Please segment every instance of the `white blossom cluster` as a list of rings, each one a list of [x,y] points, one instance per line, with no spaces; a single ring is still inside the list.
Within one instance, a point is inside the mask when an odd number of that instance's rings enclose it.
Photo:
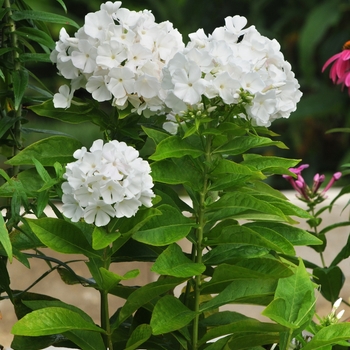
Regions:
[[[176,52],[181,51],[184,47],[181,34],[167,21],[157,24],[152,13],[147,10],[136,12],[121,7],[121,1],[113,2],[109,1],[100,5],[100,10],[86,15],[84,25],[75,33],[74,37],[70,37],[63,27],[60,32],[59,40],[51,54],[51,61],[56,63],[59,73],[65,78],[71,81],[70,86],[64,85],[59,88],[59,92],[54,97],[54,106],[58,108],[66,108],[70,106],[74,91],[80,88],[86,89],[99,102],[111,100],[113,105],[120,109],[125,109],[130,102],[136,112],[150,115],[162,110],[164,106],[161,88],[162,68]]]
[[[97,226],[106,226],[112,217],[130,217],[135,215],[141,205],[151,208],[154,195],[152,190],[153,184],[148,162],[139,157],[138,151],[122,142],[114,140],[104,144],[103,140],[95,140],[89,151],[84,147],[75,151],[73,155],[76,161],[67,164],[64,177],[67,181],[62,184],[63,195],[62,199],[63,205],[63,214],[74,222],[78,221],[82,218],[88,223],[93,223]]]
[[[183,51],[176,53],[164,69],[163,88],[168,92],[164,102],[172,109],[173,114],[184,114],[190,108],[197,110],[201,103],[203,95],[210,99],[218,99],[226,105],[244,103],[245,115],[255,125],[269,127],[272,121],[278,118],[288,118],[291,112],[295,110],[302,94],[289,64],[281,53],[279,44],[275,39],[271,40],[259,33],[253,25],[245,29],[248,20],[244,17],[236,15],[225,19],[225,26],[216,28],[211,35],[206,35],[202,29],[190,35],[190,40]]]

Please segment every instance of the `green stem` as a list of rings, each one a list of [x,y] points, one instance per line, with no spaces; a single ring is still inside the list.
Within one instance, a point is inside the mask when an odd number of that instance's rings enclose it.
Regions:
[[[196,231],[195,255],[195,263],[202,263],[203,247],[203,241],[205,221],[205,201],[207,196],[208,190],[208,167],[210,163],[211,159],[211,137],[207,136],[205,144],[205,156],[206,160],[204,168],[203,187],[202,191],[199,195],[199,204],[198,208],[197,219],[198,227]],[[200,313],[199,309],[200,301],[200,294],[202,279],[202,275],[195,275],[194,282],[194,311],[197,313],[193,321],[192,346],[193,350],[198,350],[199,325],[199,321]]]
[[[326,265],[324,257],[323,252],[321,252],[319,253],[323,269],[324,267],[325,269]],[[312,215],[315,218],[313,219],[317,219],[317,216],[315,214],[314,206],[310,206],[310,211]],[[317,236],[319,235],[318,231],[317,226],[313,228],[315,235]]]
[[[105,345],[109,350],[113,350],[112,332],[111,329],[109,314],[109,310],[108,291],[104,290],[100,290],[101,305],[100,310],[101,328],[105,330],[106,334],[103,336]],[[104,253],[103,259],[103,264],[105,269],[109,270],[110,264],[110,259],[108,256],[108,251],[109,247],[106,247]]]

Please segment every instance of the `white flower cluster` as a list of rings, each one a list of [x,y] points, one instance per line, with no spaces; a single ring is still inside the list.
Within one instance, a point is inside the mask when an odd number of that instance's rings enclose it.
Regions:
[[[102,140],[95,140],[89,151],[84,147],[76,151],[73,156],[78,160],[67,165],[64,177],[67,181],[62,184],[63,196],[63,214],[75,222],[82,218],[88,223],[93,223],[97,226],[104,226],[108,224],[111,218],[132,217],[141,205],[151,208],[154,195],[152,190],[153,184],[148,162],[139,157],[138,151],[122,142],[114,140],[104,144]]]
[[[202,94],[210,99],[218,98],[226,105],[244,103],[245,114],[256,126],[270,126],[271,122],[278,118],[288,118],[291,112],[296,109],[296,105],[302,94],[299,90],[299,86],[289,63],[285,61],[278,42],[261,35],[253,25],[245,29],[247,18],[240,16],[225,18],[225,26],[216,28],[211,35],[206,35],[202,29],[190,35],[190,40],[183,51],[178,53],[172,58],[164,69],[163,88],[168,92],[165,102],[175,114],[185,113],[190,108],[196,110],[202,101]]]
[[[181,34],[167,21],[157,24],[152,13],[147,10],[136,12],[121,7],[121,1],[102,3],[99,11],[87,14],[85,18],[84,26],[77,31],[74,37],[70,37],[63,27],[60,32],[60,36],[55,48],[51,54],[51,60],[56,63],[60,74],[67,79],[71,80],[71,86],[64,85],[59,88],[59,92],[54,97],[54,106],[60,108],[66,108],[70,106],[74,91],[80,88],[86,89],[96,101],[110,101],[119,109],[126,108],[129,102],[139,114],[145,113],[150,115],[160,111],[163,107],[161,86],[162,68],[176,52],[181,51],[184,47]]]

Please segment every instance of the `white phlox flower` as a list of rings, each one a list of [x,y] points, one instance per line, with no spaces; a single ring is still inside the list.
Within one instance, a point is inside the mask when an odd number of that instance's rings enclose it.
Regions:
[[[149,10],[134,11],[121,7],[121,1],[112,2],[108,1],[100,5],[100,10],[85,15],[85,23],[71,38],[63,27],[60,33],[59,39],[50,57],[57,67],[59,74],[72,82],[79,80],[80,84],[78,88],[86,89],[97,102],[110,101],[113,106],[122,109],[126,108],[130,103],[133,108],[133,112],[143,113],[147,116],[166,112],[168,109],[165,104],[163,96],[167,96],[161,86],[163,66],[177,53],[185,48],[181,35],[168,20],[157,24],[153,15]],[[67,108],[69,104],[62,95],[53,101],[56,108]]]
[[[190,40],[183,51],[175,54],[163,68],[163,76],[162,87],[166,93],[164,100],[171,114],[183,114],[197,108],[193,105],[202,103],[204,97],[214,101],[212,105],[231,105],[240,104],[241,108],[236,109],[245,112],[235,117],[249,118],[253,125],[270,127],[272,121],[279,118],[288,118],[290,113],[294,111],[302,95],[289,63],[285,61],[278,42],[274,39],[270,39],[260,34],[254,26],[246,27],[248,20],[244,17],[236,15],[225,19],[225,26],[217,28],[211,34],[207,35],[200,29],[189,35]],[[174,125],[168,123],[167,127],[173,129]],[[202,80],[205,84],[195,85]]]
[[[67,164],[64,176],[65,181],[62,185],[63,214],[74,222],[84,219],[88,223],[103,226],[107,225],[112,218],[131,217],[135,215],[140,206],[152,207],[153,190],[153,183],[148,162],[139,157],[138,151],[132,147],[115,140],[105,143],[101,140],[95,140],[89,151],[84,147],[74,152],[75,162]]]

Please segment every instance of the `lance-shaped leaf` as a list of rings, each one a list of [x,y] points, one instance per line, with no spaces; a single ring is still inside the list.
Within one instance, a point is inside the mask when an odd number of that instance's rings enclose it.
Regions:
[[[306,344],[303,346],[303,350],[315,350],[319,349],[322,350],[329,346],[334,345],[338,342],[344,341],[348,341],[350,338],[350,323],[346,322],[331,325],[321,329],[320,331],[316,333],[314,337]]]
[[[208,221],[215,221],[227,218],[240,219],[256,219],[270,221],[291,221],[279,208],[274,206],[247,193],[235,192],[233,193],[228,193],[224,195],[217,201],[207,207],[206,217]]]
[[[26,315],[17,322],[13,327],[11,332],[16,335],[31,336],[38,336],[56,334],[74,330],[87,330],[104,333],[105,331],[93,323],[89,322],[84,319],[77,313],[68,309],[60,307],[50,307],[42,309],[36,310]]]
[[[2,215],[0,215],[0,243],[4,249],[8,258],[11,263],[13,258],[12,253],[12,245],[10,240],[8,231],[7,229]]]
[[[101,288],[106,291],[108,291],[118,284],[120,281],[132,279],[138,276],[140,271],[137,269],[131,270],[124,274],[124,276],[119,275],[102,267],[98,270],[100,270],[101,282]]]
[[[151,270],[161,275],[168,275],[176,277],[189,277],[193,276],[198,275],[204,272],[206,268],[204,264],[194,262],[185,256],[181,249],[178,245],[174,243],[161,253],[152,267]]]
[[[137,232],[133,235],[133,239],[143,243],[158,246],[164,246],[175,242],[187,236],[194,224],[194,222],[184,216],[177,210],[168,205],[162,205],[156,208],[161,211],[162,215],[155,216],[145,223],[145,225]]]
[[[267,307],[262,314],[276,322],[291,329],[297,329],[302,326],[308,324],[314,315],[315,303],[314,286],[310,279],[310,277],[301,259],[299,259],[299,265],[294,275],[279,280],[274,299]]]
[[[293,246],[290,242],[276,232],[267,228],[262,227],[250,228],[246,226],[242,225],[233,225],[223,228],[223,229],[220,235],[218,235],[213,241],[209,236],[207,243],[209,245],[232,244],[243,245],[241,244],[268,248],[285,254],[294,255],[295,253]]]
[[[27,70],[25,69],[21,69],[19,70],[14,70],[12,75],[13,81],[13,88],[15,104],[15,108],[17,111],[19,107],[22,102],[22,100],[23,96],[28,84],[28,79],[29,75]]]
[[[271,146],[275,146],[283,149],[287,149],[284,143],[280,141],[272,141],[270,138],[257,136],[251,136],[253,135],[247,136],[239,136],[235,137],[230,141],[225,144],[221,145],[214,150],[214,153],[226,154],[231,155],[239,155],[253,148]]]
[[[234,265],[226,264],[222,264],[215,268],[214,273],[210,281],[202,284],[202,293],[219,293],[231,283],[236,280],[238,284],[243,279],[254,279],[258,280],[267,279],[276,279],[287,277],[293,274],[292,270],[278,260],[270,258],[253,258],[243,260]]]
[[[128,297],[125,303],[121,309],[119,315],[118,319],[114,325],[114,329],[123,322],[139,308],[152,300],[156,298],[160,295],[169,291],[173,289],[178,285],[182,283],[187,280],[184,278],[179,278],[169,277],[167,278],[161,279],[155,282],[152,282],[136,290],[131,294]]]
[[[190,144],[186,139],[183,139],[177,136],[171,136],[161,141],[157,146],[156,151],[149,159],[156,160],[161,160],[169,158],[181,158],[186,155],[196,158],[205,153],[200,146]]]
[[[33,165],[33,158],[38,160],[42,165],[47,166],[52,166],[57,162],[62,163],[66,163],[74,161],[73,154],[76,150],[82,146],[81,142],[75,139],[69,137],[61,136],[51,136],[53,137],[46,138],[36,142],[27,147],[19,153],[5,163],[16,166],[17,165]]]
[[[106,232],[106,231],[103,227],[99,227],[95,226],[92,235],[92,248],[96,250],[103,249],[108,246],[122,235],[118,232]]]
[[[99,252],[93,249],[86,239],[82,231],[75,225],[64,220],[51,218],[43,218],[39,219],[27,219],[27,221],[32,230],[39,239],[47,246],[55,251],[67,254],[83,254],[89,257],[100,257]]]
[[[223,305],[228,304],[233,302],[248,303],[264,305],[267,300],[271,299],[275,291],[276,285],[276,281],[271,279],[265,280],[247,279],[243,279],[239,281],[240,282],[235,281],[231,283],[219,294],[209,301],[204,303],[200,306],[200,312],[211,310],[219,307]]]
[[[141,344],[142,344],[150,338],[152,334],[152,329],[150,325],[146,324],[141,324],[133,331],[127,342],[125,350],[133,350],[138,349]]]
[[[79,26],[76,22],[72,20],[67,17],[52,13],[41,11],[26,10],[22,10],[20,11],[14,11],[11,17],[14,21],[26,20],[30,20],[47,22],[66,25],[70,25],[79,28]]]
[[[55,43],[51,37],[52,36],[50,36],[44,32],[38,29],[29,27],[20,27],[22,28],[17,28],[15,32],[17,35],[26,39],[29,39],[39,43],[51,49],[55,49]]]
[[[196,313],[188,308],[178,299],[170,295],[166,295],[157,302],[154,308],[151,319],[150,324],[152,328],[152,333],[155,335],[166,333],[180,329],[184,327],[193,320],[196,315]]]
[[[143,130],[147,135],[149,137],[153,140],[156,145],[157,145],[162,141],[167,138],[171,137],[171,135],[170,135],[163,130],[158,130],[150,128],[145,127],[143,126],[142,128]]]
[[[152,176],[153,180],[157,182],[174,185],[181,184],[186,184],[190,186],[193,190],[201,190],[203,181],[201,181],[203,175],[201,171],[194,165],[193,161],[188,157],[184,157],[180,159],[168,159],[155,162],[151,164]]]
[[[265,227],[275,231],[284,237],[292,244],[295,246],[310,245],[319,245],[323,242],[318,238],[304,230],[298,227],[276,222],[254,222],[252,223],[248,223],[244,225],[253,229],[256,227]]]

